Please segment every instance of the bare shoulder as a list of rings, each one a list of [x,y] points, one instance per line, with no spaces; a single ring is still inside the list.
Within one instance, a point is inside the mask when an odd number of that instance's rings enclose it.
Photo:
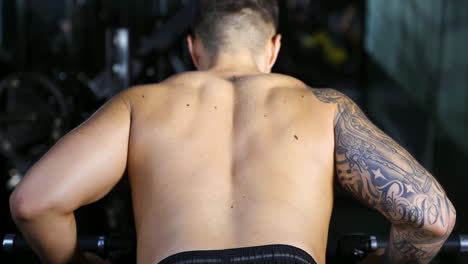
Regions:
[[[306,89],[312,92],[316,96],[314,97],[323,103],[330,104],[352,103],[352,100],[344,94],[334,89],[328,88],[314,88],[311,86],[306,84],[300,80],[294,77],[288,75],[280,74],[268,74],[269,78],[282,86],[287,86],[293,88],[301,88]]]
[[[358,105],[350,98],[346,95],[334,89],[326,88],[312,88],[312,91],[316,98],[323,103],[333,105],[335,108],[335,125],[339,121],[343,114],[352,116],[356,118],[367,120],[367,118]]]
[[[174,92],[189,93],[191,89],[195,90],[199,87],[207,83],[212,83],[218,81],[225,81],[209,73],[203,72],[186,72],[184,73],[176,74],[158,83],[140,85],[131,87],[115,96],[124,100],[129,106],[140,105],[144,102],[148,102],[149,101],[143,99],[150,99],[153,104],[164,99],[168,95]]]
[[[117,96],[121,97],[124,100],[131,104],[137,103],[141,101],[141,99],[159,97],[166,93],[171,86],[174,86],[174,84],[178,80],[170,80],[168,79],[161,82],[141,85],[133,86],[119,93]]]
[[[344,94],[334,89],[328,88],[311,88],[312,92],[313,92],[317,99],[324,103],[341,104],[348,104],[352,103],[352,100]]]
[[[276,73],[272,73],[270,74],[262,75],[264,76],[270,80],[280,85],[281,86],[287,86],[292,88],[296,88],[298,87],[307,89],[308,87],[305,83],[298,79],[294,77],[288,75]]]
[[[174,75],[158,83],[146,84],[142,85],[134,86],[120,93],[120,96],[127,98],[130,98],[136,95],[138,96],[143,92],[148,92],[161,91],[167,88],[177,86],[179,85],[194,86],[202,81],[206,80],[208,78],[213,78],[213,75],[203,72],[197,72],[186,72]]]

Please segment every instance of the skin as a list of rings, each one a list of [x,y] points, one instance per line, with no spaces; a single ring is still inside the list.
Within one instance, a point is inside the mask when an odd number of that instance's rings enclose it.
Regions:
[[[338,181],[357,198],[380,212],[395,224],[392,234],[389,263],[405,263],[398,260],[409,258],[410,247],[416,247],[425,252],[423,260],[427,260],[449,233],[454,222],[454,210],[438,183],[403,150],[370,123],[350,100],[332,90],[313,90],[298,80],[284,75],[270,74],[280,48],[281,36],[269,37],[264,49],[253,55],[248,49],[222,50],[215,56],[204,50],[201,40],[188,37],[188,44],[195,64],[200,71],[176,75],[159,84],[131,88],[116,96],[87,121],[64,137],[30,170],[11,196],[10,202],[13,218],[43,263],[99,263],[85,260],[76,252],[76,226],[73,213],[76,209],[99,200],[106,195],[128,170],[132,192],[137,236],[137,264],[157,263],[172,254],[193,250],[212,250],[274,244],[287,244],[304,249],[319,263],[324,263],[329,224],[333,203],[333,186]],[[343,145],[345,132],[373,143],[374,149],[383,148],[374,154],[360,153],[355,161],[352,151],[368,147],[361,140],[351,146]],[[385,202],[391,197],[402,200],[405,205],[425,206],[418,216],[401,215],[404,210]],[[402,191],[396,191],[387,184],[410,186],[421,192],[412,196]],[[385,180],[377,181],[370,170],[379,170]],[[366,161],[375,154],[380,160]],[[387,159],[386,163],[377,168],[375,164]],[[402,170],[388,168],[390,162]],[[369,182],[367,190],[359,182]],[[429,186],[420,183],[430,182]]]
[[[456,211],[442,187],[431,174],[427,171],[405,150],[373,124],[369,120],[354,102],[344,95],[331,89],[320,89],[313,92],[321,102],[333,104],[337,106],[335,117],[335,156],[338,181],[347,191],[364,204],[378,211],[392,223],[389,245],[382,260],[385,263],[428,263],[435,257],[453,229],[456,218]]]

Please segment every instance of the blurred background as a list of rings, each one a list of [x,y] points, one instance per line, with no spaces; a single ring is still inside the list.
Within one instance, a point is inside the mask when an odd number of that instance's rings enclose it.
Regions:
[[[460,0],[290,0],[281,2],[281,32],[283,36],[283,48],[274,71],[297,77],[313,87],[332,87],[348,95],[356,101],[376,124],[412,153],[443,185],[458,211],[458,217],[454,235],[468,234],[468,179],[465,167],[468,161],[468,1]],[[18,232],[9,216],[8,197],[28,169],[56,140],[83,121],[112,96],[130,86],[158,82],[175,73],[194,70],[184,40],[190,29],[190,0],[0,0],[0,235]],[[79,235],[106,235],[131,239],[134,235],[133,219],[128,185],[124,179],[106,198],[77,212]],[[339,249],[339,241],[347,234],[370,234],[386,238],[390,226],[383,217],[355,202],[338,189],[331,223],[328,251],[328,263],[353,263]],[[1,253],[0,263],[35,263],[34,256],[26,252]],[[433,263],[468,263],[468,258],[460,252],[444,252]],[[105,253],[116,263],[132,263],[132,248]]]

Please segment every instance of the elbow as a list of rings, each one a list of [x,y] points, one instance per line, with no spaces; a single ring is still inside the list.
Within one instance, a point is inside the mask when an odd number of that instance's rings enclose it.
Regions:
[[[23,222],[32,219],[37,213],[31,201],[26,198],[21,192],[15,190],[10,196],[9,201],[10,212],[12,217],[15,222]]]
[[[441,238],[445,238],[449,237],[453,230],[455,226],[456,222],[456,211],[453,206],[450,206],[450,208],[449,212],[446,217],[442,218],[441,219],[436,225],[430,225],[429,230],[433,233],[435,237]],[[441,220],[444,219],[445,221]]]
[[[453,226],[449,225],[439,225],[437,226],[436,226],[428,228],[434,238],[448,238],[452,232],[453,228]]]
[[[447,224],[442,228],[442,231],[444,231],[447,237],[451,234],[456,224],[457,215],[456,214],[456,209],[452,206],[451,205],[452,211],[451,209],[451,214],[448,218]]]
[[[421,239],[431,240],[434,239],[445,239],[449,237],[453,230],[455,226],[456,222],[456,211],[452,204],[448,201],[447,206],[448,207],[440,208],[443,211],[439,214],[434,212],[436,211],[431,211],[431,214],[428,213],[421,218],[419,218],[417,222],[411,222],[407,221],[403,222],[392,222],[393,226],[401,230],[405,230],[405,232],[416,232],[415,235]]]
[[[29,222],[45,214],[48,210],[49,206],[47,206],[45,202],[41,201],[41,199],[37,199],[31,195],[26,192],[19,190],[15,190],[11,195],[9,201],[10,212],[13,219],[16,223]]]

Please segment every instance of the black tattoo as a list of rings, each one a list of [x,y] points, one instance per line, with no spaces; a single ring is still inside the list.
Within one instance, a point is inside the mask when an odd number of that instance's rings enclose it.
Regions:
[[[404,260],[413,263],[427,263],[433,258],[449,235],[453,228],[455,216],[455,210],[439,183],[403,148],[369,121],[365,115],[353,101],[344,95],[334,90],[328,89],[313,89],[314,94],[321,102],[337,104],[337,111],[335,117],[335,148],[337,176],[340,184],[358,200],[382,213],[395,226],[405,227],[409,233],[393,230],[388,251],[392,252],[393,256],[389,257],[399,263]],[[444,230],[444,234],[436,234],[429,230]]]

